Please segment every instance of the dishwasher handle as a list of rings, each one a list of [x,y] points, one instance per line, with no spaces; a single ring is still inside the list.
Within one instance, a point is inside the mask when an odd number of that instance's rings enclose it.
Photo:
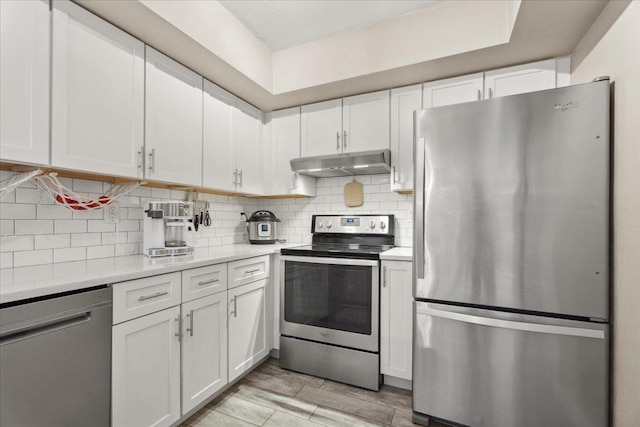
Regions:
[[[85,313],[75,314],[54,320],[45,321],[20,329],[4,333],[0,335],[0,346],[11,344],[20,341],[63,329],[78,326],[90,322],[92,318],[91,312],[83,312]]]

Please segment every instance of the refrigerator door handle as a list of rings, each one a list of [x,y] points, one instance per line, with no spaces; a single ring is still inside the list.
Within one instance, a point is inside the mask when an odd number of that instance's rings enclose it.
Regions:
[[[424,222],[425,218],[424,211],[425,189],[425,143],[424,138],[417,138],[415,143],[414,162],[415,177],[414,196],[414,219],[415,223],[413,260],[415,267],[416,279],[424,279],[425,275],[425,259],[424,252],[425,248],[424,229]],[[415,116],[416,122],[419,118],[419,110]],[[418,124],[416,124],[416,133],[418,130]]]
[[[480,325],[506,329],[541,333],[600,339],[605,339],[605,334],[604,330],[596,329],[589,329],[541,324],[497,319],[458,313],[447,311],[426,307],[417,307],[417,313],[458,321]]]

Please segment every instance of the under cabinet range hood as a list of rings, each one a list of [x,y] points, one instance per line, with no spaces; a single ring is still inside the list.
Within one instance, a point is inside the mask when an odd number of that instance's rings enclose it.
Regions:
[[[389,173],[390,169],[390,150],[384,150],[370,151],[346,154],[341,154],[293,159],[290,163],[292,171],[302,174],[317,177],[335,177],[359,175],[384,174]]]

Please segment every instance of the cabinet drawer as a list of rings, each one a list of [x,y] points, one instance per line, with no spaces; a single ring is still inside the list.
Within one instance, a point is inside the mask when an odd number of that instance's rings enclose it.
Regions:
[[[245,284],[269,277],[269,255],[240,260],[228,263],[229,289]]]
[[[198,298],[214,294],[227,289],[227,264],[219,264],[210,266],[182,271],[182,302],[191,301]]]
[[[155,312],[180,304],[181,300],[181,272],[166,274],[114,284],[113,289],[113,323],[117,324],[138,317]]]

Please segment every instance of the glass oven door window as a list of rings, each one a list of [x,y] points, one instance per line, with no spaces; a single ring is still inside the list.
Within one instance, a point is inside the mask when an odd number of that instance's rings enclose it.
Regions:
[[[359,266],[309,263],[292,261],[286,261],[284,275],[285,279],[284,288],[284,318],[286,322],[363,334],[370,335],[372,328],[372,268],[368,266]]]

